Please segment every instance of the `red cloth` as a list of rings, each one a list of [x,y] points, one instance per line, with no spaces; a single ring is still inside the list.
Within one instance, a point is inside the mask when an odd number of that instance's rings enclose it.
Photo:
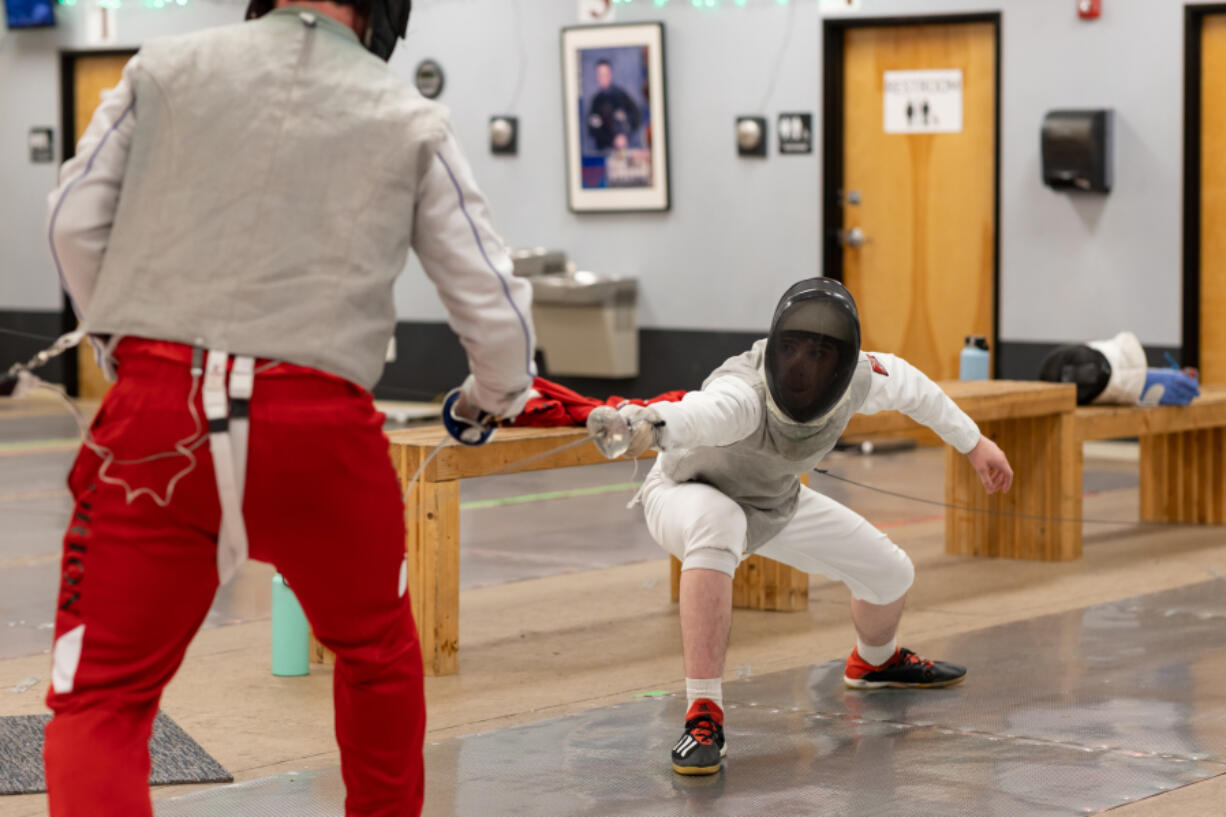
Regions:
[[[584,426],[592,410],[601,405],[608,405],[615,408],[624,403],[643,405],[659,402],[672,402],[680,400],[685,395],[685,390],[669,391],[648,399],[629,399],[618,396],[612,396],[604,400],[583,396],[561,385],[537,376],[532,387],[542,395],[529,400],[520,415],[511,422],[511,426],[548,427],[573,425]]]
[[[400,590],[405,524],[399,484],[388,457],[388,444],[369,393],[345,380],[283,363],[257,376],[250,406],[250,438],[244,511],[252,558],[273,563],[294,589],[318,638],[337,654],[334,697],[348,817],[416,817],[422,808],[425,711],[420,647],[407,593]],[[45,763],[51,816],[150,817],[148,740],[162,690],[174,675],[217,590],[216,545],[220,511],[209,446],[196,448],[197,464],[178,484],[167,509],[144,495],[127,504],[123,490],[100,479],[100,457],[83,448],[68,477],[76,508],[65,538],[55,638],[83,626],[82,650],[75,674],[62,660],[52,678],[71,681],[71,690],[49,692],[47,701],[55,716],[46,730]],[[106,397],[94,427],[94,439],[124,461],[166,451],[194,430],[186,405],[190,384],[187,347],[128,341],[119,350],[119,380]],[[113,465],[107,473],[164,495],[169,478],[187,464],[182,456],[139,465]]]

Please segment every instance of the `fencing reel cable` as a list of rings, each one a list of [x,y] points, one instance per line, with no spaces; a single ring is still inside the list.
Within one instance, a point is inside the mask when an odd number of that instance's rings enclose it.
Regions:
[[[878,493],[914,502],[955,510],[1001,517],[1025,519],[1039,521],[1109,525],[1132,527],[1193,527],[1202,528],[1208,526],[1201,523],[1178,522],[1106,520],[1080,517],[1076,518],[1023,513],[960,505],[910,495],[870,485],[845,477],[834,474],[824,468],[814,468],[813,471],[826,477]]]

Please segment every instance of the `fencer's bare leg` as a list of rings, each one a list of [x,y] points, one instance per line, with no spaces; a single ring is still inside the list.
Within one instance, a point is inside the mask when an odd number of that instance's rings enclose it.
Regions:
[[[905,596],[885,605],[875,605],[853,597],[851,601],[851,614],[854,627],[862,642],[872,646],[885,645],[895,637],[905,602]]]
[[[722,676],[731,623],[732,577],[720,571],[697,568],[682,571],[680,581],[680,613],[686,678],[718,678]]]

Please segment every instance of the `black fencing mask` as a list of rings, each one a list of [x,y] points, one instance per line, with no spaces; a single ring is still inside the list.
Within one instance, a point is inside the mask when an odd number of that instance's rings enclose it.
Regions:
[[[1072,383],[1076,383],[1076,401],[1078,405],[1087,405],[1102,393],[1107,386],[1112,374],[1112,369],[1105,355],[1096,349],[1085,345],[1067,345],[1059,347],[1045,357],[1040,368],[1039,379],[1043,381]]]
[[[767,341],[764,369],[768,390],[775,405],[786,417],[797,423],[808,423],[822,418],[834,408],[846,393],[858,363],[860,343],[860,329],[856,307],[850,294],[840,283],[828,278],[811,278],[796,283],[785,292],[776,309]]]

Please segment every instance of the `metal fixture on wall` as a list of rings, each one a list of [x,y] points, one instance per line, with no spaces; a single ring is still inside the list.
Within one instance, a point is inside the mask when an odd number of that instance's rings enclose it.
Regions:
[[[506,115],[496,115],[491,117],[489,127],[491,153],[505,155],[516,155],[518,144],[518,121],[517,117]]]
[[[37,127],[29,129],[28,142],[30,163],[50,163],[54,161],[54,133],[52,128],[46,127]]]
[[[444,73],[439,63],[432,59],[426,59],[418,64],[414,73],[414,83],[420,93],[428,99],[434,99],[441,95],[444,87]]]
[[[736,120],[736,141],[739,156],[758,157],[765,157],[767,153],[767,122],[765,117],[755,116],[739,116]]]

